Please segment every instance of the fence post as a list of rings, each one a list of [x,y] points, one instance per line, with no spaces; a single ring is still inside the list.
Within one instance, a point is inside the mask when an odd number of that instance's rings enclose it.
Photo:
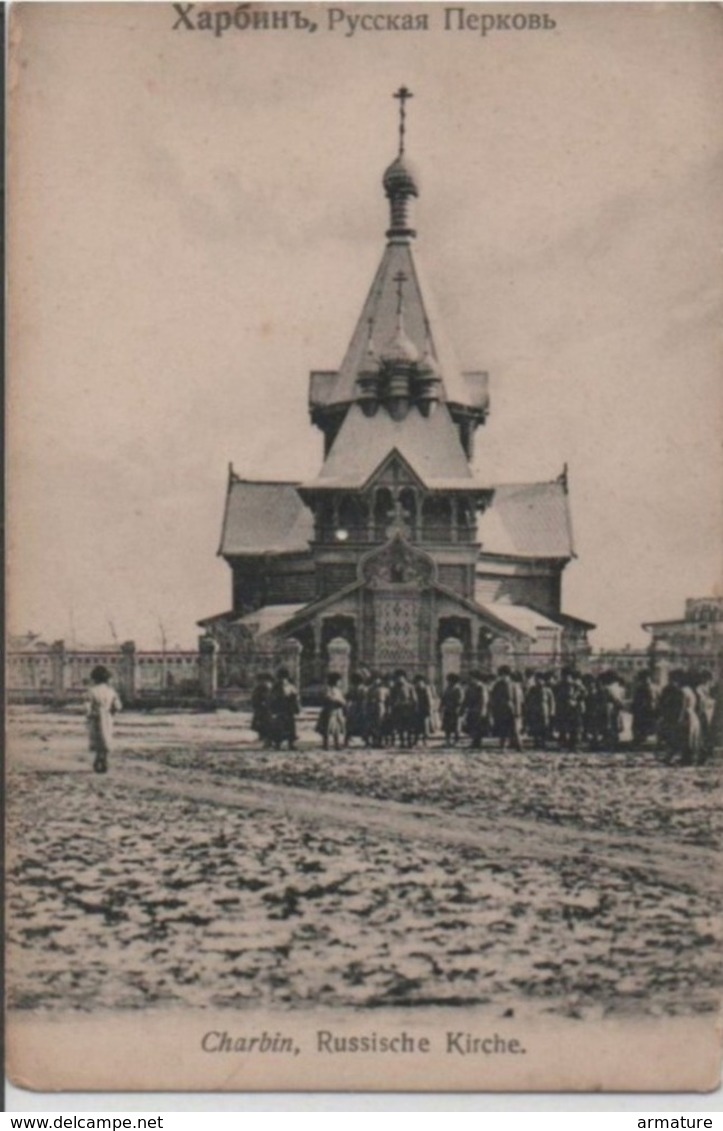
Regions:
[[[136,697],[136,649],[134,641],[126,641],[121,646],[121,657],[119,663],[119,693],[124,703],[132,703]]]
[[[218,644],[216,640],[207,635],[199,638],[199,680],[201,693],[204,699],[215,700],[218,689]]]
[[[50,646],[51,662],[51,674],[52,696],[53,704],[60,704],[64,701],[65,695],[65,661],[66,657],[64,640],[57,640]]]

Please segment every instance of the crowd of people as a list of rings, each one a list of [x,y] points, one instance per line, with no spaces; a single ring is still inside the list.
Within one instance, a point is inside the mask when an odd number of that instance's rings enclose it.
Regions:
[[[343,749],[356,743],[369,748],[426,746],[438,734],[446,746],[464,745],[480,751],[485,739],[501,750],[522,750],[525,743],[534,749],[613,751],[620,747],[626,711],[632,716],[632,748],[642,748],[654,739],[660,751],[684,764],[700,763],[711,756],[722,705],[713,690],[713,677],[709,671],[673,671],[661,690],[646,671],[638,673],[629,689],[614,671],[581,674],[569,666],[556,671],[530,670],[521,672],[502,665],[495,674],[472,670],[464,679],[457,673],[448,674],[441,695],[423,675],[408,676],[401,668],[390,675],[360,670],[353,673],[345,691],[340,673],[328,674],[316,727],[324,748]],[[264,672],[258,678],[252,697],[252,725],[265,747],[280,749],[285,742],[293,750],[297,739],[296,720],[300,710],[299,695],[287,669],[280,669],[275,678]]]

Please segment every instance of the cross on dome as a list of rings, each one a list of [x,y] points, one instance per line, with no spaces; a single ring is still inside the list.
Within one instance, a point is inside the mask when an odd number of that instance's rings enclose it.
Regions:
[[[406,115],[405,106],[406,101],[414,96],[412,92],[404,85],[392,96],[399,100],[400,106],[399,141],[399,149],[398,154],[401,158],[404,152],[405,122]]]

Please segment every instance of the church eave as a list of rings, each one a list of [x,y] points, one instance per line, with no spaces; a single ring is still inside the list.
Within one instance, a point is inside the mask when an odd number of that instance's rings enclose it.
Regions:
[[[311,602],[284,623],[285,634],[295,631],[307,621],[342,599],[357,591],[364,583],[358,579],[352,583],[322,598],[317,599]]]
[[[528,634],[497,617],[486,608],[436,582],[433,587],[441,594],[466,608],[488,622],[492,623],[507,635],[515,636],[525,640],[533,639]]]
[[[565,568],[576,555],[572,552],[567,556],[548,556],[502,553],[496,553],[485,550],[484,542],[480,542],[480,564],[487,562],[494,564],[520,564],[537,565],[549,567]]]

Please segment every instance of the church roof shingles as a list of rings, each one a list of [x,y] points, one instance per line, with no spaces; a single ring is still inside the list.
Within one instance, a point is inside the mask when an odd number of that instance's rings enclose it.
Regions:
[[[484,573],[484,559],[486,555],[565,560],[575,556],[566,491],[559,481],[539,483],[507,484],[495,486],[492,504],[478,519],[478,537],[482,544],[482,558],[477,568]],[[221,543],[219,553],[225,556],[307,552],[313,536],[313,516],[299,496],[296,483],[240,480],[235,478],[229,484]],[[357,433],[351,451],[356,455],[352,461],[345,457],[339,480],[323,474],[308,487],[358,487],[366,481],[395,446],[424,482],[440,489],[469,489],[475,482],[465,461],[466,476],[453,462],[446,469],[449,473],[446,478],[430,475],[426,466],[432,455],[428,441],[419,453],[410,443],[396,444],[381,443],[379,452],[370,442],[374,432],[371,428],[369,443]],[[439,451],[432,462],[439,471]],[[334,471],[329,459],[323,471]],[[366,420],[360,410],[352,409],[362,420]],[[400,427],[389,418],[389,425]]]
[[[482,555],[490,555],[548,559],[568,559],[575,556],[567,494],[563,483],[559,479],[550,482],[536,483],[506,484],[495,486],[492,505],[478,518],[478,537],[482,545]]]
[[[308,551],[313,534],[313,516],[302,502],[296,490],[297,484],[290,482],[251,481],[232,478],[229,485],[219,554],[226,556]]]

